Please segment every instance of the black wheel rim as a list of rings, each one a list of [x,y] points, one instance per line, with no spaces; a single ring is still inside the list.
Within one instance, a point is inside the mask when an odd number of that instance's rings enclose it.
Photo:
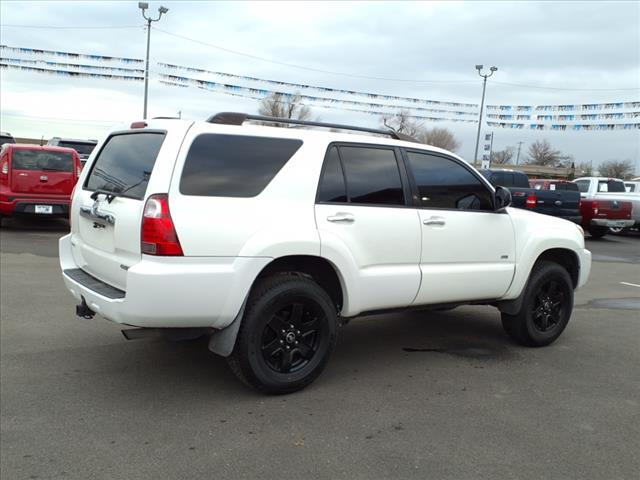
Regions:
[[[310,363],[318,351],[326,325],[326,317],[321,307],[313,302],[301,299],[280,308],[268,320],[262,335],[262,342],[261,347],[263,359],[270,368],[279,373],[292,373],[300,370]]]
[[[549,332],[561,323],[565,310],[564,304],[567,297],[565,290],[560,282],[556,280],[550,280],[540,285],[534,299],[532,314],[533,323],[536,329],[540,332],[545,333]]]

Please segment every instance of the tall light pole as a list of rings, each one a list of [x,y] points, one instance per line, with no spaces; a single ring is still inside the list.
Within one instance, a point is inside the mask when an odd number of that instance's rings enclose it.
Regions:
[[[147,35],[146,58],[144,78],[144,99],[143,118],[146,119],[147,117],[148,90],[149,68],[150,39],[151,23],[159,21],[163,14],[167,13],[169,9],[160,5],[158,10],[159,14],[157,18],[153,19],[151,17],[147,17],[146,12],[150,5],[146,2],[139,2],[138,6],[141,10],[143,18],[147,21]]]
[[[518,143],[518,148],[516,161],[516,165],[520,164],[519,163],[519,161],[520,155],[521,147],[524,142],[520,141]]]
[[[474,166],[477,166],[477,159],[480,135],[482,123],[483,108],[484,104],[486,86],[487,78],[493,75],[494,72],[498,70],[498,68],[494,66],[490,66],[490,73],[486,74],[482,74],[483,65],[476,65],[476,69],[481,77],[483,77],[483,87],[481,105],[479,120],[478,125],[477,137],[476,141],[474,159]]]

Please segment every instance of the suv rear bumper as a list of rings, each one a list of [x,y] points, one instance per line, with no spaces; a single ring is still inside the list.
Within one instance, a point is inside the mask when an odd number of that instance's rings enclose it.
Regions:
[[[630,227],[634,225],[634,220],[614,219],[606,219],[592,219],[589,225],[596,226],[604,227],[625,228]]]
[[[125,291],[114,288],[91,275],[75,262],[71,248],[71,234],[59,240],[59,256],[65,284],[79,303],[83,298],[89,308],[107,319],[120,324],[142,327],[173,328],[202,327],[224,328],[230,324],[237,315],[254,280],[260,272],[272,259],[267,257],[151,257],[143,255],[141,261],[128,269]]]

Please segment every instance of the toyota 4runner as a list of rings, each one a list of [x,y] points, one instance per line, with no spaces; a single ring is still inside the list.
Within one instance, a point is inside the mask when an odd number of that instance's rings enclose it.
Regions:
[[[591,253],[584,248],[583,229],[568,221],[509,207],[509,189],[493,187],[468,163],[448,151],[418,143],[395,132],[224,112],[204,121],[159,119],[136,122],[113,131],[98,144],[81,175],[72,198],[70,234],[60,239],[60,261],[65,284],[79,303],[75,313],[89,319],[97,313],[110,321],[138,328],[122,330],[128,339],[158,333],[178,339],[210,334],[209,349],[228,358],[231,369],[245,383],[267,393],[287,393],[306,387],[322,372],[333,350],[342,325],[350,318],[375,311],[412,308],[439,309],[465,304],[484,304],[498,307],[506,333],[519,344],[536,347],[550,344],[564,331],[572,311],[574,290],[586,283],[591,267]],[[358,135],[310,129],[268,127],[264,123],[365,131],[374,135]]]

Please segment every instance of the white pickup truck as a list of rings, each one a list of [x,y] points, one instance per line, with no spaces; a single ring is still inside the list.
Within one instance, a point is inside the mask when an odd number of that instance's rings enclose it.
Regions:
[[[627,190],[625,184],[622,180],[618,179],[603,177],[582,177],[574,180],[578,187],[581,193],[581,197],[585,199],[598,200],[623,201],[632,203],[632,216],[633,224],[626,226],[636,228],[640,227],[640,193]],[[612,231],[620,231],[624,228],[611,228]]]
[[[399,309],[443,309],[465,304],[493,305],[500,311],[505,332],[522,346],[547,346],[560,336],[571,316],[574,290],[586,283],[591,267],[591,254],[585,247],[582,228],[572,222],[511,207],[509,189],[494,187],[464,160],[447,151],[419,143],[398,133],[358,127],[226,113],[201,121],[159,119],[136,122],[115,128],[98,144],[82,172],[71,201],[71,233],[60,240],[60,261],[64,282],[78,303],[76,313],[87,319],[97,314],[113,322],[139,328],[123,330],[127,338],[159,333],[181,338],[210,334],[209,349],[228,358],[231,369],[244,382],[266,393],[287,393],[306,387],[321,373],[333,350],[343,323],[360,314]],[[317,129],[275,128],[251,123],[300,124]],[[378,136],[322,131],[318,128],[364,131]]]

